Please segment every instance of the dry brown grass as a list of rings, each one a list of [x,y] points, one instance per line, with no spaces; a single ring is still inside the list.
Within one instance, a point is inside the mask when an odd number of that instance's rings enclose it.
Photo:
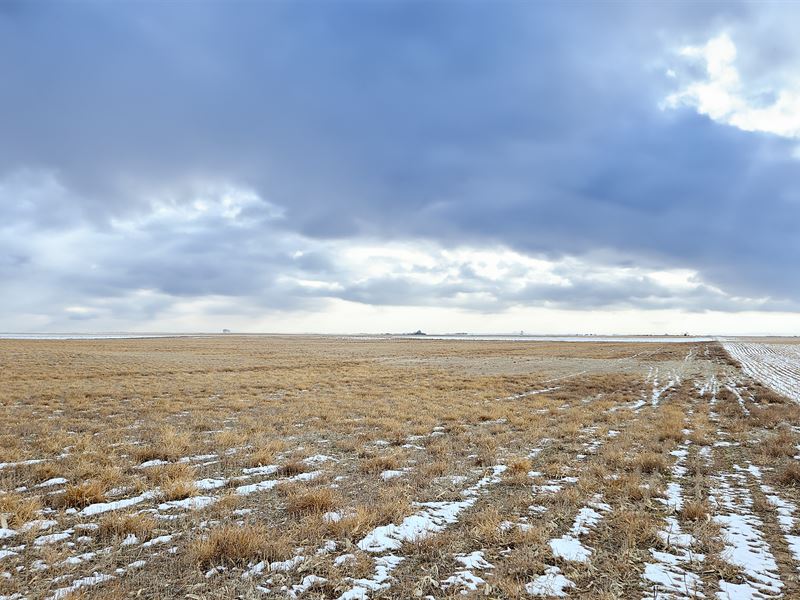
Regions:
[[[31,480],[38,483],[60,476],[61,471],[57,465],[51,462],[46,462],[35,464],[30,466]]]
[[[781,484],[794,487],[800,486],[800,465],[796,462],[790,462],[778,472],[777,479]]]
[[[681,410],[675,406],[669,406],[661,411],[658,423],[658,441],[670,441],[679,442],[683,440],[685,436],[682,431],[685,427],[684,420],[684,416]]]
[[[504,474],[504,480],[508,483],[515,485],[524,486],[530,484],[530,479],[528,473],[533,470],[533,464],[531,460],[527,458],[516,458],[509,461],[507,470]]]
[[[439,477],[445,475],[451,467],[451,465],[448,461],[440,459],[428,462],[420,466],[416,473],[422,480],[427,481],[435,477]]]
[[[384,455],[368,458],[363,461],[360,466],[361,471],[372,474],[379,473],[386,470],[393,470],[398,469],[401,465],[399,458],[395,455]]]
[[[622,552],[635,548],[640,548],[644,549],[656,547],[659,541],[658,532],[661,523],[653,514],[642,510],[631,510],[615,512],[607,517],[607,528],[611,532],[612,546]]]
[[[769,458],[781,458],[794,456],[798,452],[796,447],[797,443],[796,436],[788,429],[784,428],[766,438],[762,443],[760,447],[761,451]]]
[[[475,466],[484,467],[488,467],[497,464],[497,457],[496,452],[493,448],[486,446],[482,446],[478,451],[474,461]]]
[[[276,455],[286,449],[286,443],[282,440],[269,440],[261,443],[252,450],[247,457],[246,462],[247,466],[254,467],[263,466],[274,463],[276,459]]]
[[[605,481],[604,490],[605,496],[619,503],[640,503],[645,502],[652,496],[651,489],[645,486],[640,475],[632,473],[622,475]]]
[[[709,518],[711,513],[711,509],[709,503],[704,500],[689,500],[684,502],[683,508],[681,509],[680,514],[681,518],[690,521],[703,521]]]
[[[216,448],[224,450],[233,448],[244,445],[247,441],[247,436],[246,432],[236,429],[227,429],[214,435],[214,445]]]
[[[279,469],[278,474],[282,476],[292,476],[307,472],[311,470],[309,466],[301,460],[297,459],[293,459],[284,463]]]
[[[170,463],[170,464],[154,466],[143,470],[147,480],[155,485],[164,485],[173,481],[191,479],[195,476],[196,472],[193,466],[186,463]]]
[[[781,397],[782,402],[777,402],[771,399],[765,401],[763,394],[757,396],[757,400],[763,400],[762,404],[752,406],[750,420],[754,425],[768,429],[773,429],[778,428],[787,423],[795,423],[800,421],[800,405]],[[775,395],[770,391],[770,396]]]
[[[28,498],[20,496],[17,492],[13,492],[0,495],[0,514],[4,514],[8,515],[8,524],[14,527],[20,526],[37,518],[38,514],[42,507],[41,501],[37,498]]]
[[[190,479],[175,479],[164,485],[161,489],[161,496],[164,501],[182,500],[196,495],[198,491],[194,481]]]
[[[328,523],[324,526],[335,536],[352,542],[357,541],[375,527],[399,522],[414,511],[408,496],[389,491],[381,490],[375,502],[369,505],[361,505],[345,511],[343,518],[337,522]]]
[[[286,537],[282,536],[277,531],[271,531],[262,526],[252,525],[236,526],[224,525],[213,530],[206,536],[193,542],[192,553],[195,561],[205,568],[218,565],[229,566],[244,566],[251,562],[284,560],[292,556],[292,549]]]
[[[392,552],[407,558],[393,573],[384,597],[461,597],[458,589],[443,590],[440,582],[459,568],[452,556],[482,548],[495,568],[481,573],[490,584],[475,594],[499,598],[524,597],[525,585],[555,563],[578,585],[574,596],[601,599],[641,597],[641,572],[669,512],[660,501],[676,458],[668,453],[687,437],[692,441],[682,483],[687,500],[677,518],[707,556],[703,576],[708,582],[738,575],[720,556],[723,546],[712,516],[720,509],[706,502],[717,474],[733,472],[733,464],[772,466],[764,478],[788,499],[797,503],[796,474],[790,475],[796,435],[780,423],[800,420],[792,405],[753,385],[752,417],[747,419],[735,398],[723,394],[718,403],[719,421],[709,420],[709,398],[698,398],[695,385],[713,371],[720,381],[732,381],[736,374],[714,344],[526,344],[311,338],[227,338],[40,343],[0,341],[1,460],[42,459],[46,462],[0,469],[0,505],[16,525],[51,515],[59,522],[48,533],[75,527],[71,548],[64,542],[32,547],[35,530],[19,536],[26,549],[3,565],[14,577],[4,583],[3,593],[46,598],[59,586],[96,572],[112,573],[141,557],[147,565],[82,593],[88,598],[103,598],[106,591],[126,597],[252,597],[259,582],[241,576],[251,562],[283,560],[301,552],[307,559],[296,571],[269,573],[275,590],[296,585],[309,573],[329,579],[308,596],[338,597],[352,585],[345,577],[371,577],[375,571],[374,558],[357,545],[373,528],[398,523],[432,503],[476,500],[442,531],[404,544]],[[613,507],[582,541],[594,551],[588,565],[553,560],[548,542],[569,530],[578,511],[598,494]],[[684,383],[664,395],[659,406],[631,406],[653,393],[645,373],[657,367],[662,375],[679,368]],[[95,517],[77,516],[64,509],[136,496],[153,492],[134,506]],[[201,492],[217,501],[198,510],[158,509],[160,502],[194,495],[200,479],[221,480]],[[758,494],[753,495],[772,547],[783,545],[772,510]],[[461,494],[497,464],[508,465],[499,482],[486,485],[473,496]],[[530,486],[565,477],[577,477],[558,494],[535,493]],[[737,445],[715,448],[708,458],[698,454],[697,445],[714,445],[723,429]],[[120,546],[130,533],[142,540],[173,534],[168,544]],[[97,551],[97,561],[60,566],[69,556]],[[38,483],[63,475],[71,484],[36,489]],[[509,400],[498,399],[553,386],[558,390]],[[383,482],[378,473],[403,468],[405,476]],[[336,459],[308,465],[302,458],[321,453]],[[355,554],[354,562],[335,566],[332,559],[343,553]],[[263,483],[263,488],[245,496],[236,487]],[[45,575],[32,569],[37,558],[52,566]],[[276,473],[243,470],[266,465],[281,465]],[[336,552],[316,554],[329,540],[337,542]],[[140,463],[156,458],[169,464],[140,469]],[[206,577],[207,569],[225,565],[229,571]],[[301,482],[297,474],[321,471],[315,479]],[[328,523],[322,515],[335,510],[343,517]],[[787,598],[800,589],[787,577]],[[42,514],[37,498],[56,512]],[[82,531],[77,526],[94,522],[99,529]],[[782,571],[794,570],[778,553]],[[499,527],[506,520],[529,527]],[[546,507],[543,514],[528,509],[532,504]],[[698,359],[686,359],[690,346]]]
[[[664,474],[668,473],[670,469],[669,463],[666,457],[662,454],[649,451],[645,451],[635,457],[631,462],[631,466],[642,473],[647,474],[657,473]]]
[[[148,515],[136,514],[126,514],[112,513],[102,517],[99,522],[98,534],[104,539],[113,538],[123,538],[131,534],[143,541],[149,538],[156,527],[156,522],[154,518]]]
[[[287,496],[286,501],[286,507],[288,512],[295,515],[321,513],[331,511],[336,508],[341,501],[340,497],[332,489],[327,488],[305,489],[292,490]]]
[[[180,431],[173,427],[165,426],[156,431],[141,445],[136,447],[134,451],[134,458],[140,462],[159,459],[158,460],[172,461],[184,456],[191,446],[191,437],[188,432]]]
[[[63,495],[56,498],[59,504],[69,508],[83,508],[91,504],[98,503],[106,501],[105,487],[100,481],[88,481],[83,483],[70,485],[66,487]]]

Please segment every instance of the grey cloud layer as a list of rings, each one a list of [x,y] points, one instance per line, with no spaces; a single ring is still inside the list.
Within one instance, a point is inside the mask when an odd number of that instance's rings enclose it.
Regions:
[[[249,198],[242,210],[228,211],[224,205],[225,192],[217,196],[205,192],[203,206],[158,204],[146,219],[115,220],[104,227],[58,230],[37,228],[37,221],[17,219],[13,225],[0,226],[0,238],[15,241],[0,248],[6,258],[0,265],[0,276],[9,283],[3,304],[10,313],[55,314],[53,321],[85,321],[108,316],[146,323],[181,302],[212,297],[218,311],[258,314],[265,311],[322,310],[326,299],[339,299],[368,304],[463,308],[490,313],[516,306],[545,306],[573,309],[634,308],[680,308],[686,310],[796,310],[798,306],[730,296],[691,276],[677,289],[643,268],[613,266],[601,255],[579,260],[529,262],[525,255],[492,248],[449,251],[437,244],[411,243],[393,245],[374,240],[317,240],[286,230],[284,220],[262,200],[234,191],[227,196]],[[11,198],[15,191],[6,189],[4,198]],[[32,192],[31,197],[40,198],[47,195]]]
[[[612,305],[744,308],[751,305],[715,293],[714,285],[737,297],[773,297],[772,306],[793,306],[800,295],[800,278],[792,276],[800,259],[798,161],[791,155],[796,142],[724,127],[686,110],[662,112],[658,104],[675,86],[663,72],[680,64],[671,50],[685,44],[700,44],[724,28],[743,46],[742,74],[753,78],[791,69],[798,50],[793,37],[800,15],[792,6],[751,4],[656,5],[433,3],[238,3],[206,3],[14,3],[0,11],[0,68],[4,81],[0,104],[0,175],[7,191],[0,199],[0,272],[13,284],[46,287],[56,281],[75,304],[150,288],[174,297],[247,296],[277,307],[328,295],[370,303],[432,304],[464,296],[478,309],[547,302],[578,307]],[[474,276],[437,286],[398,276],[360,281],[340,269],[327,241],[364,239],[425,240],[439,245],[508,246],[520,252],[554,258],[604,251],[644,267],[698,270],[707,287],[687,295],[645,280],[598,284],[573,273],[573,289],[534,284],[518,291]],[[185,228],[174,221],[142,223],[166,195],[179,205],[192,202],[197,186],[209,181],[243,186],[285,212],[282,219],[257,213],[243,226],[215,217]],[[324,292],[296,288],[290,280],[304,277],[338,284]],[[51,260],[60,247],[47,243],[48,231],[75,253],[75,261]],[[114,222],[141,222],[137,230],[122,232]],[[96,255],[95,269],[79,263]]]

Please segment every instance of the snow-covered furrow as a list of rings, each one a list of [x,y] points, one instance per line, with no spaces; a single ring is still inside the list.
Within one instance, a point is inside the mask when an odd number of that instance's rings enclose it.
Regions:
[[[764,493],[769,504],[774,507],[778,515],[778,523],[783,534],[791,555],[796,564],[796,566],[800,571],[800,536],[792,534],[797,520],[794,515],[797,509],[795,505],[779,496],[775,490],[770,485],[762,484],[761,489]]]
[[[665,527],[659,531],[659,536],[666,551],[650,550],[653,561],[645,564],[645,569],[642,576],[644,585],[648,590],[642,600],[657,598],[663,600],[689,600],[706,597],[702,591],[702,580],[696,573],[700,563],[705,559],[704,555],[693,551],[696,540],[690,535],[683,532],[675,516],[667,516],[665,520]],[[688,441],[670,453],[677,458],[672,468],[673,481],[667,485],[667,497],[663,503],[672,511],[680,511],[683,506],[683,491],[680,482],[686,474],[685,462],[689,445]]]
[[[27,460],[13,462],[4,462],[0,463],[0,470],[3,470],[7,468],[11,468],[19,466],[24,466],[38,464],[44,462],[48,459],[31,459]]]
[[[727,390],[731,392],[737,400],[742,412],[745,416],[750,416],[750,410],[745,406],[745,401],[738,388],[735,381],[731,381],[730,383],[725,386]]]
[[[218,454],[205,454],[201,455],[183,457],[177,460],[176,463],[160,459],[153,459],[140,464],[134,468],[141,469],[146,469],[158,466],[162,466],[172,464],[189,464],[193,462],[213,461],[219,457]],[[208,462],[204,462],[204,464],[213,464]]]
[[[514,400],[549,392],[559,390],[561,386],[554,386],[540,389],[532,390],[515,394],[499,399],[500,400]]]
[[[133,506],[150,499],[157,497],[159,493],[158,491],[147,491],[137,496],[109,502],[94,503],[85,507],[79,514],[82,516],[92,516]]]
[[[366,600],[369,596],[369,592],[377,592],[390,588],[391,573],[405,558],[391,554],[375,557],[375,570],[371,577],[355,579],[351,581],[353,587],[347,590],[338,597],[338,600]]]
[[[723,346],[730,355],[741,364],[743,370],[747,375],[778,392],[796,401],[800,401],[800,345],[786,344],[773,344],[724,341]]]
[[[667,381],[664,385],[659,385],[659,369],[655,368],[652,375],[652,383],[653,387],[650,402],[653,407],[657,407],[665,392],[681,383],[681,379],[679,372],[671,372],[667,374]]]
[[[716,397],[719,392],[720,386],[715,374],[711,374],[708,378],[701,383],[696,383],[695,385],[700,397],[704,397],[708,394],[712,402],[716,402]]]
[[[261,577],[265,572],[274,573],[287,573],[297,570],[302,574],[304,565],[310,557],[318,557],[329,554],[337,549],[337,543],[332,540],[327,540],[308,557],[303,553],[307,552],[305,547],[296,548],[294,557],[281,561],[262,561],[258,563],[248,565],[248,569],[240,576],[244,579],[255,579]],[[299,583],[290,586],[282,583],[279,591],[265,586],[273,583],[272,576],[255,584],[256,590],[264,594],[278,592],[278,596],[287,596],[291,598],[298,598],[311,588],[325,584],[328,580],[324,577],[313,575],[305,575]],[[383,582],[389,578],[388,573],[404,559],[397,557],[384,557],[384,561],[376,561],[376,576],[359,580],[364,589],[382,589],[388,585]],[[207,579],[227,570],[225,566],[217,566],[208,571],[205,575]],[[334,563],[337,567],[351,559],[355,559],[354,555],[346,554],[339,557]],[[352,596],[356,598],[361,596]]]
[[[404,542],[410,542],[439,532],[457,521],[461,513],[475,504],[481,489],[500,482],[500,476],[507,468],[503,465],[499,465],[492,468],[492,473],[484,477],[472,486],[462,491],[463,500],[446,502],[425,502],[415,504],[423,509],[406,518],[399,524],[393,524],[377,527],[366,535],[358,544],[359,549],[372,553],[379,553],[400,548]]]
[[[665,393],[677,386],[681,384],[681,374],[677,371],[669,371],[666,375],[666,383],[660,384],[658,367],[651,367],[648,371],[646,378],[646,382],[652,385],[649,397],[642,398],[629,407],[633,410],[638,410],[648,404],[656,408],[660,403]]]
[[[584,507],[579,510],[569,530],[559,538],[551,539],[549,543],[554,558],[575,562],[587,563],[593,552],[592,548],[585,545],[581,538],[590,533],[611,509],[609,505],[603,502],[602,496],[597,494]],[[566,597],[575,584],[563,574],[558,566],[549,565],[544,568],[543,574],[535,577],[525,585],[527,595],[542,597]],[[583,443],[584,453],[577,454],[575,458],[579,461],[588,458],[586,453],[595,454],[607,439],[596,437],[597,427],[586,427],[581,430],[582,438],[589,436],[589,440]],[[535,493],[550,494],[559,492],[565,484],[573,484],[578,482],[577,477],[565,477],[557,480],[548,480],[545,484],[532,487]],[[546,514],[547,509],[543,506],[536,504],[529,506],[529,513],[537,515]],[[506,522],[509,526],[528,527],[526,519],[519,523]],[[618,436],[620,431],[613,430],[608,433],[609,438]],[[531,471],[530,476],[539,476],[541,473]]]
[[[661,600],[692,600],[696,598],[704,598],[702,580],[695,572],[699,569],[699,563],[705,559],[704,555],[693,551],[692,548],[697,542],[691,535],[683,532],[677,520],[673,517],[667,517],[665,527],[659,531],[659,536],[667,549],[666,551],[650,550],[652,562],[647,562],[642,576],[644,585],[648,590],[642,600],[657,598]]]
[[[461,492],[463,500],[447,502],[427,502],[415,504],[423,509],[398,523],[375,528],[357,544],[362,551],[381,555],[376,558],[376,576],[362,580],[352,580],[353,587],[345,592],[338,600],[368,598],[370,592],[381,591],[390,588],[389,573],[404,559],[391,553],[400,549],[403,543],[431,536],[458,522],[462,512],[473,506],[486,488],[500,482],[500,477],[507,467],[503,465],[496,465],[491,472]],[[455,560],[463,566],[440,581],[442,589],[459,590],[464,593],[477,590],[487,582],[478,572],[494,569],[494,565],[485,560],[482,549],[468,554],[455,555]],[[585,533],[602,517],[591,508],[586,508],[572,527],[576,536]],[[577,478],[566,477],[556,480],[548,480],[544,486],[533,486],[534,492],[549,493],[562,489],[563,485],[577,482]],[[604,441],[593,438],[583,445],[587,452],[595,452]],[[514,522],[508,521],[501,525],[501,529],[522,528],[530,526],[525,522]],[[536,457],[550,440],[543,438],[541,446],[531,449],[528,456]],[[596,434],[596,428],[584,428],[581,433],[585,436]],[[539,514],[543,507],[530,506],[531,514]],[[599,511],[611,508],[601,503],[595,503]],[[556,586],[561,580],[553,573],[552,582]],[[538,477],[542,474],[532,470],[528,476]],[[586,454],[578,454],[575,459],[585,458]],[[595,521],[589,510],[597,517]]]
[[[159,503],[153,508],[141,509],[138,513],[150,513],[162,520],[173,520],[180,517],[171,513],[176,510],[194,510],[210,506],[219,500],[220,496],[206,495],[190,496],[185,499]],[[85,518],[96,518],[106,513],[136,506],[146,501],[160,498],[160,489],[154,489],[135,496],[114,501],[91,504],[80,511],[73,510],[71,514]],[[269,465],[265,467],[244,469],[241,475],[230,479],[218,478],[207,478],[194,482],[196,489],[202,491],[215,490],[225,486],[230,482],[246,480],[258,476],[273,475],[279,471],[279,465]],[[255,483],[238,486],[234,491],[239,495],[246,495],[271,489],[283,482],[294,482],[311,480],[321,475],[322,471],[309,471],[292,476],[263,480]],[[84,587],[97,585],[114,577],[124,575],[124,570],[111,575],[100,575],[96,572],[89,576],[79,578],[70,586],[55,590],[53,599],[64,597]],[[72,528],[60,532],[41,535],[33,540],[34,547],[66,542],[76,531]],[[72,560],[71,564],[89,564],[96,561],[104,552],[88,552]],[[40,519],[28,524],[27,529],[46,530],[58,523],[52,520]],[[143,543],[139,547],[146,548],[172,541],[173,535],[164,535]],[[308,466],[334,459],[322,455],[318,455],[305,460]],[[123,546],[139,545],[139,540],[134,536],[130,536],[122,542]],[[74,526],[81,529],[97,529],[97,524],[90,521]],[[6,532],[9,538],[17,536],[16,530],[0,530],[0,534]],[[41,562],[40,571],[51,566]],[[5,556],[12,556],[17,553],[12,552]]]
[[[160,489],[146,491],[136,496],[108,502],[95,503],[87,506],[78,513],[81,517],[92,516],[133,506],[160,496]],[[193,482],[196,490],[205,491],[222,488],[231,481],[245,480],[256,475],[272,475],[280,469],[278,465],[267,466],[243,470],[243,475],[232,479],[216,478],[207,478]],[[256,492],[270,490],[280,483],[312,480],[320,475],[322,471],[312,471],[285,478],[263,480],[258,482],[238,486],[234,491],[239,495],[249,495]],[[182,500],[163,502],[158,505],[158,511],[167,511],[173,509],[197,509],[206,507],[216,502],[220,498],[213,496],[193,496]]]
[[[60,600],[64,598],[71,598],[74,593],[85,588],[99,585],[122,576],[131,571],[139,570],[149,563],[163,558],[167,555],[175,555],[178,551],[178,547],[168,543],[185,534],[175,534],[159,536],[141,544],[134,534],[130,534],[120,545],[149,549],[156,548],[155,552],[151,549],[145,559],[139,558],[123,567],[114,568],[113,574],[104,574],[94,570],[91,575],[76,578],[67,586],[55,589],[52,595],[48,596],[47,600]],[[62,564],[67,565],[76,565],[90,562],[101,556],[106,556],[114,552],[119,552],[120,547],[115,548],[110,546],[99,551],[86,553],[65,559]],[[74,573],[53,578],[53,583],[59,583],[64,580],[75,575]],[[41,570],[46,569],[49,565],[41,564]],[[200,530],[198,528],[194,528],[195,533]],[[0,596],[0,600],[4,597]]]
[[[468,554],[458,554],[454,556],[455,561],[461,564],[461,568],[447,578],[440,582],[441,588],[445,590],[449,588],[459,589],[464,593],[478,591],[480,585],[486,585],[486,580],[475,572],[478,571],[484,571],[493,569],[495,567],[485,559],[484,552],[479,550]]]
[[[559,538],[550,540],[549,544],[554,557],[573,562],[588,562],[593,550],[582,543],[580,539],[596,527],[603,517],[603,513],[611,510],[610,506],[602,501],[602,497],[597,495],[587,505],[579,510],[569,531]]]
[[[550,597],[566,597],[569,589],[575,587],[574,583],[563,575],[558,567],[554,566],[550,566],[545,569],[544,574],[537,577],[532,581],[525,585],[525,589],[528,594],[533,596]]]
[[[710,500],[715,504],[719,512],[713,519],[720,527],[725,546],[721,557],[730,564],[739,568],[746,579],[745,583],[737,584],[721,579],[719,583],[720,590],[717,594],[718,600],[726,600],[740,598],[771,598],[780,596],[783,585],[780,578],[776,560],[763,533],[763,523],[753,512],[753,498],[747,486],[747,474],[756,476],[760,473],[754,466],[747,469],[735,468],[733,473],[728,473],[712,478],[715,482]]]
[[[147,556],[148,560],[137,559],[126,566],[116,568],[112,574],[104,574],[92,568],[89,575],[79,576],[75,573],[68,573],[52,578],[52,584],[61,585],[64,581],[74,577],[69,585],[53,589],[47,600],[58,600],[69,597],[76,592],[85,588],[99,585],[113,579],[120,577],[129,571],[141,569],[145,565],[159,556],[161,552],[157,551]],[[124,546],[136,546],[140,544],[136,536],[131,534],[118,547],[110,546],[96,551],[84,552],[50,564],[41,559],[35,561],[31,567],[32,571],[41,572],[57,566],[64,567],[74,567],[78,565],[87,565],[120,550]],[[168,542],[172,541],[177,535],[165,535],[151,539],[138,547],[148,549],[156,546],[163,547]],[[165,551],[170,554],[174,554],[178,551],[176,546],[172,546]],[[82,529],[92,529],[87,526]],[[25,570],[18,567],[18,571]],[[0,596],[0,600],[5,597]]]
[[[714,411],[718,402],[718,396],[720,389],[720,383],[715,374],[711,374],[702,384],[695,384],[695,386],[698,391],[699,396],[705,398],[708,394],[709,413],[709,417],[712,421],[717,422],[720,416]]]
[[[65,587],[57,589],[52,595],[48,597],[48,600],[59,600],[67,597],[79,590],[84,588],[91,587],[110,580],[114,578],[113,576],[96,572],[95,574],[75,580],[73,583]]]
[[[568,532],[559,538],[551,539],[549,544],[554,558],[587,564],[594,550],[586,545],[579,539],[590,533],[604,517],[604,513],[610,511],[611,507],[602,501],[601,495],[596,495],[588,504],[579,510]],[[574,587],[575,583],[565,577],[557,566],[550,565],[545,567],[543,574],[536,577],[525,585],[525,589],[528,595],[544,597],[566,597],[569,589]]]
[[[293,482],[313,480],[323,473],[320,471],[310,471],[312,472],[301,473],[297,475],[281,479],[271,479],[252,484],[245,485],[237,487],[235,491],[238,495],[248,495],[256,492],[269,490],[281,483],[286,482],[290,483]]]
[[[371,577],[351,580],[352,587],[339,596],[338,600],[367,599],[370,593],[388,589],[390,585],[390,573],[405,559],[390,552],[402,547],[403,543],[410,542],[431,536],[458,522],[462,513],[476,503],[481,493],[487,488],[500,482],[500,476],[508,468],[504,465],[497,465],[491,468],[491,472],[460,493],[464,500],[444,502],[422,502],[414,504],[422,510],[405,518],[398,524],[391,524],[375,528],[358,542],[359,549],[375,555],[375,573]]]

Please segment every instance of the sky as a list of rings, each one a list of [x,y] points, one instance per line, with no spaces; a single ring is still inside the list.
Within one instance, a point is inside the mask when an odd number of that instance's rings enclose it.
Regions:
[[[61,2],[0,0],[0,332],[205,331],[350,333],[361,332],[587,333],[800,334],[800,2],[541,2],[422,0]]]

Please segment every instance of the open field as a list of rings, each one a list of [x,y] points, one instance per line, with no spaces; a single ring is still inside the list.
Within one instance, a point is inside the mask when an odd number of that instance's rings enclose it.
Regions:
[[[794,343],[771,343],[736,341],[725,341],[723,345],[730,356],[739,362],[744,372],[755,379],[777,391],[796,401],[800,401],[800,344]]]
[[[579,343],[225,336],[212,338],[56,341],[0,339],[0,598],[446,598],[450,597],[697,598],[800,598],[800,406],[753,378],[791,394],[797,388],[794,349],[739,342],[715,343]]]

